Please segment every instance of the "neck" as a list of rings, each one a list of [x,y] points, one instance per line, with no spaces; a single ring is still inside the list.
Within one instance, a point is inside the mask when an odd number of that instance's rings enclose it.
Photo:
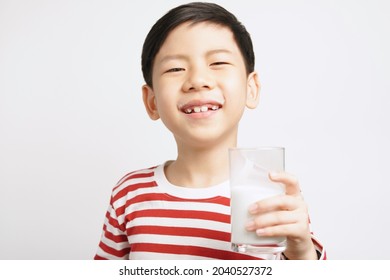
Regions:
[[[229,174],[229,160],[228,149],[236,146],[236,139],[228,140],[223,143],[219,143],[214,146],[198,147],[189,147],[186,145],[180,145],[178,142],[178,155],[177,159],[166,166],[165,171],[168,180],[173,184],[178,186],[198,188],[203,187],[213,186],[228,180]]]

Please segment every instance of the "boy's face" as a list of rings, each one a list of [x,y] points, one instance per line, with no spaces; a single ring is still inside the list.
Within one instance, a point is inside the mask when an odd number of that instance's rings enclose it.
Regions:
[[[226,27],[206,22],[196,24],[184,23],[172,30],[156,56],[153,67],[153,88],[143,86],[143,97],[146,108],[151,118],[156,119],[161,118],[165,125],[174,135],[177,141],[197,145],[217,143],[230,137],[234,142],[237,135],[238,123],[246,106],[252,108],[257,107],[259,86],[256,73],[247,74],[243,58],[231,31]]]

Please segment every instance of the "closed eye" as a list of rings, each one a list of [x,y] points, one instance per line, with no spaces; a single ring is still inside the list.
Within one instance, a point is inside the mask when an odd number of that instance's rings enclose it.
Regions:
[[[219,61],[211,63],[211,66],[213,66],[226,65],[230,63],[222,61]]]
[[[177,68],[172,68],[167,70],[165,73],[178,72],[186,70],[183,68],[175,67]]]

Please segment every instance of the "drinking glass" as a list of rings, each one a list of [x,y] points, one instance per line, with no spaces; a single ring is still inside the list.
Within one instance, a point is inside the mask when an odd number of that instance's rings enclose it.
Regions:
[[[232,250],[237,252],[246,253],[270,254],[277,255],[284,251],[286,247],[286,237],[262,237],[257,235],[254,231],[250,232],[245,229],[245,224],[254,217],[248,213],[248,209],[250,205],[263,199],[273,196],[285,193],[285,188],[283,184],[274,182],[269,179],[269,173],[275,171],[277,172],[284,171],[284,159],[285,149],[281,147],[262,147],[253,149],[245,148],[233,148],[229,149],[230,176],[231,204],[231,236]]]

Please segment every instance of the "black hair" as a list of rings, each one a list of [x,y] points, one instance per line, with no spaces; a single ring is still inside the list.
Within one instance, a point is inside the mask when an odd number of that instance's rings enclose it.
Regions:
[[[184,4],[172,9],[157,21],[150,30],[144,42],[141,59],[143,76],[147,85],[151,87],[153,86],[152,80],[153,64],[156,56],[162,45],[171,31],[182,23],[187,22],[197,23],[204,22],[210,22],[227,27],[232,31],[235,40],[243,56],[247,73],[248,74],[254,71],[255,60],[251,38],[245,27],[241,24],[234,15],[222,7],[214,3],[192,2],[194,3]]]

